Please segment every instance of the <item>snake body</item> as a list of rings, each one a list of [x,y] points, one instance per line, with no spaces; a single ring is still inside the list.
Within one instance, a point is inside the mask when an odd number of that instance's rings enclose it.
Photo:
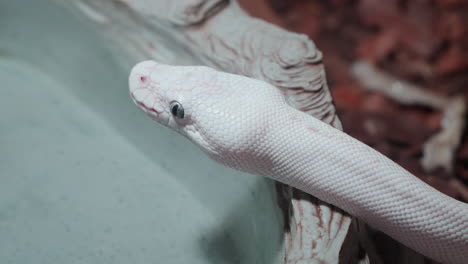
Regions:
[[[444,195],[423,182],[375,150],[326,124],[289,106],[280,91],[265,82],[241,76],[221,72],[203,66],[171,66],[145,60],[134,67],[129,78],[130,95],[139,108],[160,123],[180,133],[197,145],[214,160],[226,166],[249,173],[269,177],[304,191],[341,208],[424,255],[445,263],[468,263],[468,205]]]

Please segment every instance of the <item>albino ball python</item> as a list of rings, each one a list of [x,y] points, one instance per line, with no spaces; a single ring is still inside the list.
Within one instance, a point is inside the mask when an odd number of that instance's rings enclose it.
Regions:
[[[468,205],[444,195],[423,182],[378,152],[338,130],[288,105],[280,91],[265,82],[237,75],[220,72],[207,67],[175,66],[160,64],[153,61],[145,61],[134,66],[129,78],[130,95],[139,108],[161,124],[175,130],[192,141],[214,160],[229,167],[246,172],[269,177],[297,188],[341,208],[417,251],[443,263],[468,263]]]

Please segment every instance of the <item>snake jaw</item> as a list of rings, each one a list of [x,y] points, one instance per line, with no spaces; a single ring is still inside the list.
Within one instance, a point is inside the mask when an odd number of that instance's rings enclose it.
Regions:
[[[203,150],[206,154],[212,158],[219,156],[219,154],[217,150],[213,147],[198,129],[194,125],[190,125],[182,132],[184,133],[178,132],[187,138],[194,143],[194,144],[199,146],[201,150]]]
[[[137,105],[138,109],[145,113],[154,120],[166,126],[168,126],[169,121],[169,117],[167,113],[163,111],[159,111],[154,108],[150,108],[148,107],[143,103],[137,100],[131,92],[130,96],[134,104]]]

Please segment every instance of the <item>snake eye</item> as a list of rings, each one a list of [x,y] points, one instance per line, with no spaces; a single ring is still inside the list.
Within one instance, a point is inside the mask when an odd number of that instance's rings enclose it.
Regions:
[[[170,110],[173,116],[177,118],[182,119],[184,118],[184,109],[182,105],[179,102],[175,101],[170,104]]]

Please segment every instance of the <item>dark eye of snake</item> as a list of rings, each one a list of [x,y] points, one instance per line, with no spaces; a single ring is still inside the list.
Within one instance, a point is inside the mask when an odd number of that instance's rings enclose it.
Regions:
[[[182,119],[184,118],[184,109],[182,105],[178,102],[175,101],[170,104],[170,109],[173,116],[177,118]]]

